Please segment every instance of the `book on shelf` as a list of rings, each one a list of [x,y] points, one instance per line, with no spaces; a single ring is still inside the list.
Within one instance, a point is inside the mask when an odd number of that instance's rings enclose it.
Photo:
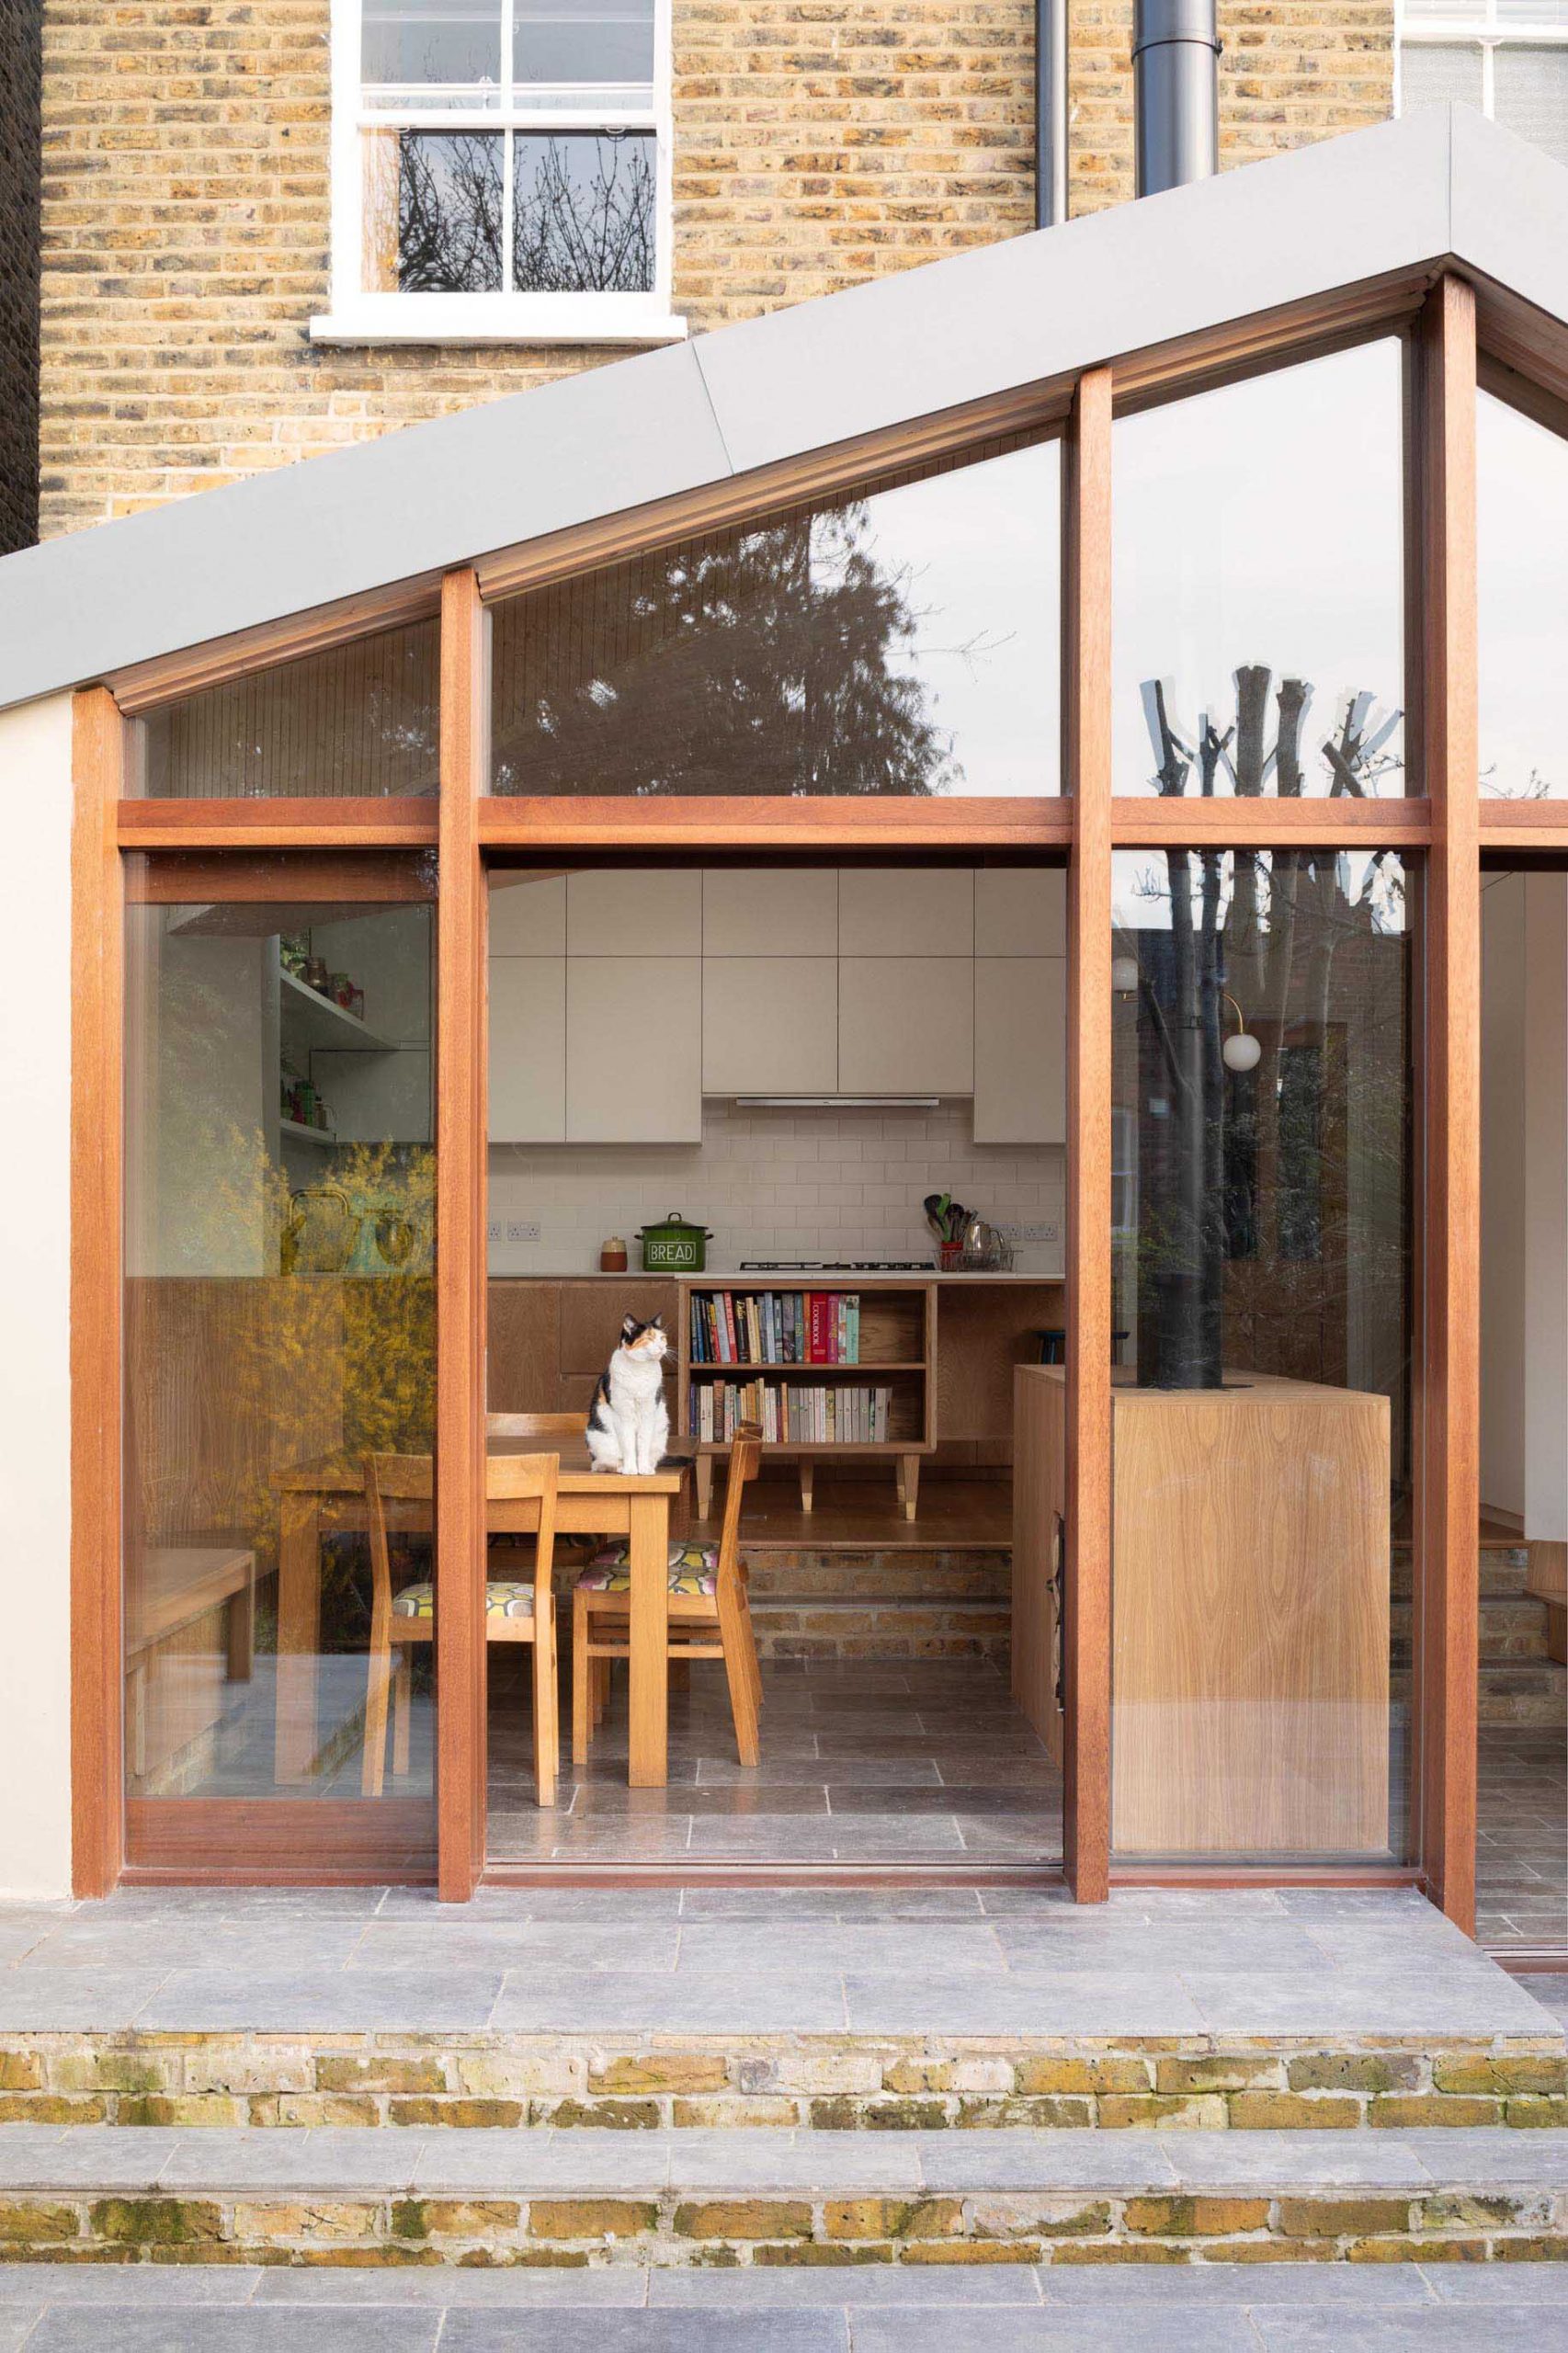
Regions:
[[[783,1383],[758,1378],[744,1381],[708,1381],[694,1385],[689,1397],[687,1435],[705,1444],[728,1444],[743,1422],[755,1421],[762,1427],[765,1442],[787,1445],[880,1445],[891,1442],[891,1388],[884,1385]]]
[[[726,1290],[689,1294],[689,1356],[693,1366],[744,1364],[792,1366],[857,1364],[860,1354],[860,1300],[858,1293],[788,1291],[738,1292]]]

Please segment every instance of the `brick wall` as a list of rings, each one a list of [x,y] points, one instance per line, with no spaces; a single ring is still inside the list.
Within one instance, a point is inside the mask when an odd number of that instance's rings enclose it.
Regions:
[[[38,536],[38,430],[40,0],[5,0],[0,6],[0,555],[31,544]]]
[[[47,535],[284,463],[615,357],[570,347],[332,349],[308,344],[307,320],[327,307],[330,0],[45,0],[41,525]],[[676,0],[676,304],[699,330],[1028,228],[1032,221],[1032,4],[1023,0]],[[1322,6],[1224,5],[1224,160],[1239,161],[1386,115],[1392,73],[1392,0],[1322,0]],[[1130,0],[1073,0],[1073,209],[1087,211],[1130,192]]]

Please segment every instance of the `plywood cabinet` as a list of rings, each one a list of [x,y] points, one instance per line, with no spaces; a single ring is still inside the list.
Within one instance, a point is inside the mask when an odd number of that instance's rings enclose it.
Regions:
[[[981,957],[975,961],[973,1138],[976,1143],[1058,1143],[1066,1141],[1065,1036],[1065,961],[1060,958]]]
[[[493,956],[490,962],[490,1074],[489,1132],[491,1141],[507,1142],[560,1142],[566,1139],[566,961],[564,956]]]
[[[969,1095],[974,1084],[974,969],[972,960],[886,956],[840,958],[838,1090],[851,1094]]]
[[[835,957],[710,956],[703,960],[702,1084],[705,1093],[717,1096],[757,1093],[832,1094],[838,1086],[838,970]]]
[[[699,1142],[701,1137],[701,959],[698,956],[606,956],[570,954],[566,961],[566,1141],[573,1142]]]

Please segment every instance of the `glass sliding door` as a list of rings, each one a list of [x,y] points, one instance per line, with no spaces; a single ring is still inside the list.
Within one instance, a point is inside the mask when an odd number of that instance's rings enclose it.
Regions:
[[[1410,1639],[1411,1033],[1410,870],[1395,852],[1176,849],[1118,852],[1113,871],[1113,1102],[1118,1143],[1115,1279],[1112,1848],[1123,1858],[1400,1861],[1406,1852]]]
[[[124,1764],[130,1861],[156,1862],[207,1840],[214,1860],[311,1869],[415,1866],[433,1854],[435,1371],[433,999],[435,918],[428,881],[406,859],[338,861],[335,874],[281,858],[233,867],[136,858],[128,876],[124,1260]]]

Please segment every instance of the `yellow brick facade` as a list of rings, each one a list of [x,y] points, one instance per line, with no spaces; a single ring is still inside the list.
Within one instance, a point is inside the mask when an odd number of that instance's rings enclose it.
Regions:
[[[47,0],[44,23],[41,527],[44,537],[278,466],[619,356],[571,347],[344,348],[311,346],[307,322],[327,307],[329,256],[329,0]],[[675,304],[697,332],[1029,228],[1033,205],[1032,0],[675,0]],[[1221,0],[1222,163],[1233,165],[1383,119],[1392,108],[1392,0]],[[1071,0],[1071,209],[1085,213],[1131,195],[1131,0]]]

